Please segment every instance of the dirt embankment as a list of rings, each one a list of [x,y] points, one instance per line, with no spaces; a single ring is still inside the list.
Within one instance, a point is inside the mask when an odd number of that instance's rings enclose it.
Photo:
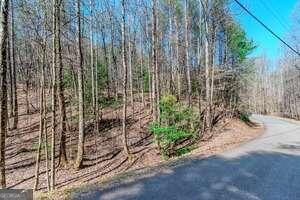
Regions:
[[[69,160],[69,165],[65,167],[57,167],[56,172],[56,194],[60,194],[71,188],[79,188],[85,185],[97,184],[105,180],[109,180],[125,172],[134,172],[141,169],[150,169],[177,160],[181,160],[181,158],[173,158],[168,161],[163,160],[159,154],[153,140],[153,136],[149,134],[148,127],[152,118],[149,110],[140,103],[135,102],[134,109],[128,108],[128,141],[133,158],[130,161],[123,152],[122,131],[121,115],[122,111],[119,107],[102,109],[102,118],[99,123],[99,134],[94,132],[93,124],[87,121],[86,125],[85,150],[83,165],[85,166],[80,170],[75,170],[72,166],[72,161],[76,156],[78,137],[78,132],[75,127],[71,127],[68,131],[66,136],[67,140],[67,156]],[[36,152],[38,144],[39,128],[38,95],[33,94],[28,97],[32,105],[28,114],[26,110],[25,92],[21,88],[18,92],[19,106],[19,121],[18,130],[9,130],[6,141],[6,176],[8,188],[32,189],[34,182]],[[250,123],[248,125],[236,119],[229,119],[221,122],[216,126],[212,134],[206,134],[203,140],[196,144],[196,149],[183,157],[199,156],[204,157],[216,154],[227,150],[258,136],[263,130],[262,126]],[[42,149],[38,190],[37,194],[43,193],[47,190],[46,183],[46,173],[44,149]],[[72,118],[76,119],[76,111],[69,106],[67,110],[68,119]],[[49,114],[47,126],[48,142],[51,141],[51,135],[50,116]],[[56,166],[58,166],[59,146],[59,141],[56,141]]]
[[[262,134],[264,129],[261,124],[251,123],[246,123],[241,121],[237,119],[228,119],[230,120],[225,120],[216,127],[213,133],[209,136],[205,137],[203,141],[199,142],[196,149],[181,158],[173,158],[167,161],[161,159],[156,150],[154,145],[149,151],[141,155],[137,158],[133,159],[131,166],[121,172],[117,172],[112,175],[102,176],[87,184],[80,181],[75,185],[69,185],[60,189],[53,194],[48,195],[39,193],[35,198],[56,199],[68,199],[68,197],[73,190],[83,190],[87,188],[98,186],[101,184],[108,184],[117,181],[122,178],[130,176],[134,177],[138,177],[142,174],[148,173],[152,174],[158,171],[162,166],[171,164],[171,165],[177,162],[184,162],[184,159],[188,158],[199,157],[203,158],[217,154],[228,150],[236,147],[244,143],[257,137]]]

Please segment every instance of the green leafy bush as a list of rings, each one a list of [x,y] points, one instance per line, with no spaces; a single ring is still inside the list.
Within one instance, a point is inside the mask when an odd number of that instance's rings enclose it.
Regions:
[[[150,130],[154,135],[162,155],[166,157],[170,157],[174,155],[181,155],[190,151],[188,147],[176,149],[176,145],[181,141],[195,137],[197,131],[197,127],[199,127],[198,118],[193,111],[193,110],[177,102],[176,96],[171,95],[166,95],[162,97],[159,105],[160,111],[160,122],[155,122],[150,125]]]
[[[250,122],[250,115],[246,113],[240,113],[240,119],[245,122],[248,123],[246,122]]]

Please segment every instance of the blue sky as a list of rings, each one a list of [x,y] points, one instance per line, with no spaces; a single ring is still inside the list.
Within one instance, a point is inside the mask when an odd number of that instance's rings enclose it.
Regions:
[[[262,21],[269,27],[277,34],[281,37],[284,38],[290,27],[292,14],[297,3],[297,0],[240,0],[241,3],[246,7],[257,17]],[[248,37],[252,39],[259,46],[250,56],[257,56],[263,54],[265,54],[268,58],[274,62],[280,56],[280,52],[281,42],[273,36],[266,30],[257,22],[237,5],[233,0],[232,3],[232,11],[246,32]]]

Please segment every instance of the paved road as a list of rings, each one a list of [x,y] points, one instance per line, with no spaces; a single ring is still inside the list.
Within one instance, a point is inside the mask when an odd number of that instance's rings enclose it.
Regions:
[[[266,128],[264,135],[248,143],[228,152],[206,159],[195,159],[176,166],[167,168],[157,175],[143,178],[134,181],[126,180],[119,184],[102,189],[95,189],[85,193],[76,194],[73,199],[108,200],[127,200],[131,199],[154,200],[236,200],[244,199],[253,200],[300,200],[300,125],[270,117],[262,116],[253,116],[254,119],[264,123]]]

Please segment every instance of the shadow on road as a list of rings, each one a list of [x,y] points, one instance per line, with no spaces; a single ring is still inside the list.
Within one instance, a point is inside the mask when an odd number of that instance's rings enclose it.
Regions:
[[[215,199],[222,200],[234,200],[247,199],[260,200],[258,199],[269,200],[300,199],[300,157],[296,155],[272,152],[259,151],[251,153],[234,158],[227,158],[220,156],[215,156],[205,159],[188,159],[181,164],[169,167],[164,166],[157,175],[144,175],[133,178],[128,178],[120,183],[114,184],[105,188],[90,188],[83,192],[71,194],[73,199],[112,200],[127,200],[131,199],[156,200],[160,199],[167,200],[171,199],[186,200],[200,199],[207,200]]]

